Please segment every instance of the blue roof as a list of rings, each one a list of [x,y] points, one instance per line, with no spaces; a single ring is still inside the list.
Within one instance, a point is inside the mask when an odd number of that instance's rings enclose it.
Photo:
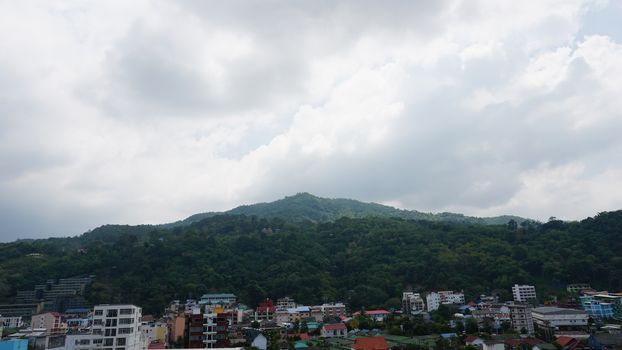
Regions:
[[[307,348],[309,347],[305,342],[301,341],[298,341],[294,343],[294,348],[299,349]]]
[[[447,339],[448,338],[457,337],[457,334],[455,333],[443,333],[439,335],[442,335],[440,336]]]
[[[309,312],[310,312],[310,308],[307,306],[298,306],[300,307],[292,308],[288,308],[287,311],[289,313]]]
[[[88,308],[70,308],[72,309],[67,309],[66,308],[65,313],[78,313],[89,312],[92,310]]]

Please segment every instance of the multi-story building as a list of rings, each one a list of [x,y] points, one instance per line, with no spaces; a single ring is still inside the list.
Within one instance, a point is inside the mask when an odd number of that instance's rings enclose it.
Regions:
[[[341,317],[346,315],[346,308],[345,304],[341,303],[337,302],[339,303],[330,303],[332,304],[325,303],[321,305],[321,310],[324,318],[331,317]]]
[[[44,302],[44,307],[46,311],[54,311],[63,312],[67,309],[72,308],[82,308],[87,306],[87,303],[83,296],[85,289],[93,280],[95,276],[78,277],[55,279],[50,279],[44,284],[36,285],[34,290],[26,291],[18,291],[16,297],[17,302],[26,303]]]
[[[227,315],[223,313],[217,313],[212,310],[208,309],[204,315],[204,321],[203,326],[204,334],[203,338],[204,348],[221,348],[229,346],[228,335],[228,326]]]
[[[423,299],[419,293],[408,292],[404,292],[402,300],[402,309],[403,313],[408,314],[417,314],[421,313],[425,311],[425,304]]]
[[[230,293],[222,293],[218,294],[206,294],[202,296],[199,302],[200,305],[216,305],[229,306],[233,305],[237,303],[237,299],[235,295]]]
[[[23,326],[23,319],[20,315],[16,317],[0,317],[0,326],[2,326],[5,328],[18,328]]]
[[[205,321],[202,313],[198,312],[191,314],[187,315],[186,320],[186,325],[184,329],[185,332],[184,337],[184,346],[187,348],[202,348],[206,347],[204,342],[205,338],[204,329],[204,325]]]
[[[582,283],[579,283],[575,284],[568,284],[566,288],[567,292],[574,294],[577,294],[584,290],[590,290],[591,288],[592,287],[588,284]]]
[[[276,308],[273,303],[272,299],[267,298],[261,302],[255,310],[254,320],[259,321],[271,321],[274,319]]]
[[[529,335],[534,335],[534,327],[532,313],[532,306],[528,304],[510,303],[505,304],[509,307],[510,311],[510,319],[512,327],[515,331],[522,334],[524,330]]]
[[[61,315],[57,312],[48,312],[40,314],[33,315],[31,319],[31,328],[35,329],[46,329],[46,335],[54,336],[63,334],[64,329],[62,328]]]
[[[109,305],[96,305],[93,312],[92,341],[88,349],[99,348],[106,350],[143,350],[147,348],[147,344],[145,338],[140,330],[141,323],[142,309],[134,305],[125,304],[117,305]]]
[[[0,314],[4,317],[22,317],[25,319],[30,319],[33,315],[38,314],[42,312],[44,307],[44,302],[34,303],[10,304],[0,304]]]
[[[588,313],[582,310],[570,309],[554,307],[540,307],[532,309],[532,315],[535,331],[541,331],[546,340],[551,340],[556,331],[586,331],[587,329],[589,316]]]
[[[285,297],[277,299],[276,308],[278,309],[282,309],[295,308],[296,306],[296,304],[293,298],[288,297]]]
[[[512,289],[513,298],[515,302],[527,302],[536,299],[536,293],[535,286],[527,285],[521,285],[515,284]]]
[[[593,317],[599,319],[622,318],[622,293],[596,292],[588,291],[579,296],[579,300],[583,309]]]
[[[438,309],[441,304],[446,305],[452,304],[459,305],[464,304],[465,300],[463,292],[445,291],[439,291],[437,292],[432,292],[427,294],[426,297],[427,311],[430,312]]]

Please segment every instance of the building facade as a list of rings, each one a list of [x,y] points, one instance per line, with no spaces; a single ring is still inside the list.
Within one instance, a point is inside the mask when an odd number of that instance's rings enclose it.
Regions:
[[[521,285],[515,284],[512,288],[512,292],[514,301],[522,303],[537,299],[536,293],[535,286],[527,285]]]

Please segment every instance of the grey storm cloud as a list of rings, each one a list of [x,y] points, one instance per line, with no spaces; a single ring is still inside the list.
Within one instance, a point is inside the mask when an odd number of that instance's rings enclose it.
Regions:
[[[0,6],[0,154],[0,240],[78,234],[104,223],[162,223],[209,210],[225,210],[240,204],[271,200],[303,191],[330,197],[349,197],[426,211],[456,211],[471,215],[517,214],[542,220],[550,216],[577,219],[622,206],[622,180],[621,103],[622,45],[614,19],[620,20],[622,10],[616,2],[551,0],[501,5],[495,1],[344,1],[251,2],[157,1],[82,3],[6,3]]]

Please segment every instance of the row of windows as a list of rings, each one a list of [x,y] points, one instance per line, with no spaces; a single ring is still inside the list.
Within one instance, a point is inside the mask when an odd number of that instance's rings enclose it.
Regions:
[[[115,309],[111,309],[107,310],[106,316],[109,317],[117,317],[118,314],[125,315],[131,315],[135,313],[135,309],[131,308],[124,308],[119,310]],[[94,315],[97,316],[102,316],[104,310],[99,309],[94,311]]]

